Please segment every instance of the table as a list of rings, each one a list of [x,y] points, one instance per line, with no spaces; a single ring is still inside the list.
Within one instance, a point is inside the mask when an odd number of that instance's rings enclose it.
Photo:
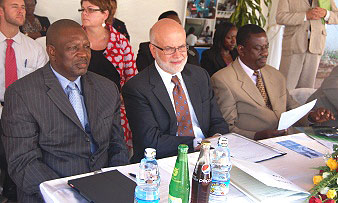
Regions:
[[[319,171],[311,169],[325,164],[323,157],[311,159],[290,150],[278,144],[277,142],[285,140],[291,140],[320,152],[324,154],[332,152],[332,149],[329,149],[315,140],[302,133],[274,138],[260,141],[263,143],[285,152],[287,153],[286,155],[265,161],[260,163],[263,165],[288,179],[307,191],[313,187],[312,178]],[[55,202],[74,202],[78,203],[87,202],[85,199],[67,185],[67,181],[71,179],[92,175],[94,173],[89,173],[63,178],[47,181],[40,184],[40,190],[43,197],[47,203]],[[167,202],[169,184],[176,159],[176,157],[168,157],[170,158],[159,159],[158,161],[160,168],[161,179],[160,194],[160,202]],[[228,198],[230,202],[253,202],[237,189],[231,185],[230,188],[230,192]],[[137,173],[138,164],[132,164],[126,166],[114,167],[102,169],[102,171],[107,171],[116,169],[134,181],[136,180],[128,175],[129,172]],[[198,152],[196,153],[189,154],[188,161],[189,161],[190,177],[191,177],[193,169],[198,157]]]

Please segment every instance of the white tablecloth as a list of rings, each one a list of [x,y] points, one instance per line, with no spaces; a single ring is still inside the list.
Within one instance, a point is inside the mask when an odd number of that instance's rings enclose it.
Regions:
[[[292,140],[302,145],[306,146],[324,154],[332,151],[314,140],[301,133],[302,134],[298,134],[262,140],[261,142],[278,149],[287,153],[286,155],[265,161],[260,163],[263,165],[290,180],[300,187],[308,191],[312,186],[313,188],[312,177],[319,172],[311,168],[320,166],[324,164],[324,160],[323,157],[311,159],[290,150],[276,143],[277,142],[285,140]],[[88,173],[75,176],[52,180],[44,182],[40,184],[40,190],[44,198],[47,203],[79,202],[87,202],[84,198],[67,185],[67,180],[94,174],[92,173]],[[158,161],[160,168],[161,181],[160,192],[160,202],[167,202],[168,193],[171,176],[175,163],[177,157],[168,157],[170,158],[159,159]],[[228,197],[229,202],[252,202],[250,199],[231,185]],[[136,173],[138,170],[138,164],[133,164],[131,165],[102,169],[102,171],[117,169],[132,180],[136,180],[128,175],[128,173]],[[191,177],[193,169],[198,157],[198,153],[189,154],[189,161],[190,177]],[[247,152],[251,154],[255,152]]]

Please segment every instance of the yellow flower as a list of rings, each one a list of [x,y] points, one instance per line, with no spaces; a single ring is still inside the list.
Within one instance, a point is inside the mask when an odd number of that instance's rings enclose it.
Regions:
[[[323,177],[319,175],[315,176],[313,178],[313,183],[316,185],[323,180]]]
[[[334,190],[329,190],[326,195],[328,195],[326,196],[330,199],[333,199],[336,195],[336,191]]]
[[[329,158],[326,164],[327,164],[327,165],[330,169],[332,171],[337,169],[338,165],[337,161],[335,159],[331,158]]]

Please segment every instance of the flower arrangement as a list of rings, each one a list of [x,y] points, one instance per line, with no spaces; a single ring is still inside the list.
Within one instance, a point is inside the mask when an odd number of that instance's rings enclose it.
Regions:
[[[308,196],[309,203],[335,203],[338,199],[338,145],[334,145],[333,150],[334,152],[330,155],[326,157],[326,166],[322,166],[314,169],[319,170],[319,174],[313,177],[313,182],[315,185],[310,191],[311,193],[309,197]]]

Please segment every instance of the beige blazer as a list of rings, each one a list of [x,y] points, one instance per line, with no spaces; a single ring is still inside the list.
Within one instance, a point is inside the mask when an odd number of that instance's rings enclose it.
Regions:
[[[329,126],[338,126],[338,75],[338,66],[336,66],[332,71],[330,75],[323,82],[321,86],[314,94],[309,97],[308,101],[311,101],[317,98],[316,107],[323,107],[328,109],[335,115],[336,119],[337,120],[333,120],[322,123],[321,125],[324,126],[328,125]]]
[[[240,65],[237,58],[233,63],[217,72],[213,75],[211,79],[217,102],[224,118],[228,124],[231,132],[237,133],[247,137],[253,139],[256,132],[269,129],[277,129],[279,120],[281,113],[299,106],[299,104],[291,98],[286,88],[286,84],[285,79],[279,71],[272,67],[267,65],[260,70],[265,84],[266,89],[272,105],[273,111],[266,107],[265,103],[258,89],[251,79]]]
[[[306,12],[311,8],[318,7],[318,0],[314,0],[311,7],[308,0],[279,0],[276,18],[277,23],[281,25],[285,25],[282,46],[282,52],[284,55],[288,55],[304,53],[306,52],[308,48],[310,53],[322,55],[325,47],[326,33],[325,25],[323,24],[321,20],[306,20]],[[338,11],[336,6],[333,0],[331,0],[331,8],[330,16],[326,24],[338,24]],[[308,32],[309,30],[311,30],[309,39]]]

